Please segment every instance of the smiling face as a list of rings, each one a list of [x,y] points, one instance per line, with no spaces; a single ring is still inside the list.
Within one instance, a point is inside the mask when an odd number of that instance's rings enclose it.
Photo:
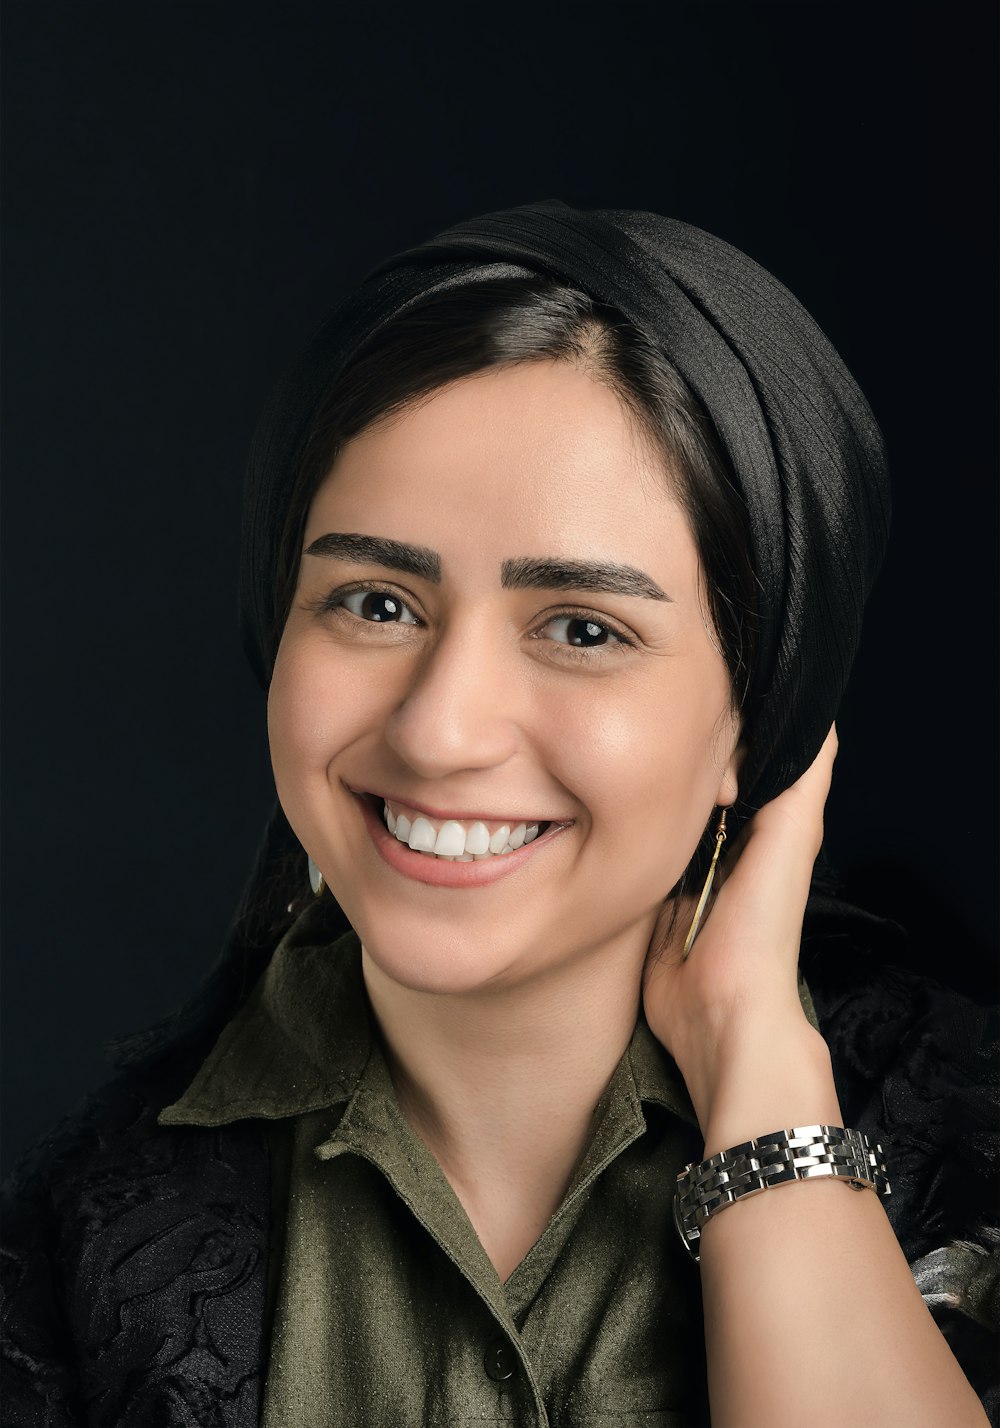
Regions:
[[[405,986],[443,993],[512,985],[594,955],[635,957],[638,970],[662,904],[689,861],[714,805],[735,799],[737,727],[724,660],[707,626],[697,549],[661,461],[637,435],[618,398],[579,367],[540,360],[457,380],[388,423],[367,429],[345,446],[309,508],[297,588],[277,655],[267,706],[277,793],[288,818],[380,970]]]

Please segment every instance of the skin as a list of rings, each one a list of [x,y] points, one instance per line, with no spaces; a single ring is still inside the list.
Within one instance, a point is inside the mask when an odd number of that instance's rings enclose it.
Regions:
[[[589,1134],[592,1113],[630,1039],[641,1002],[652,1030],[680,1065],[706,1137],[705,1155],[761,1132],[818,1121],[843,1125],[825,1044],[804,1018],[794,981],[801,923],[836,748],[833,732],[810,771],[758,815],[728,859],[716,901],[686,963],[679,956],[689,908],[669,941],[667,899],[715,809],[736,799],[741,753],[726,668],[707,620],[698,550],[661,460],[638,435],[615,395],[576,365],[540,361],[466,377],[349,442],[310,507],[302,550],[328,532],[360,533],[413,543],[440,554],[441,583],[368,563],[305,554],[270,686],[268,721],[276,785],[286,815],[362,939],[364,978],[402,1109],[441,1165],[503,1280],[515,1268],[557,1208]],[[921,1300],[876,1196],[817,1183],[756,1197],[705,1225],[701,1259],[714,1424],[800,1423],[782,1390],[790,1361],[822,1376],[848,1374],[880,1424],[984,1423],[980,1408]],[[558,819],[568,824],[511,875],[476,889],[436,888],[403,876],[379,857],[353,791],[361,788],[438,809]],[[637,565],[670,599],[584,591],[504,588],[501,562],[523,556]],[[362,595],[332,607],[329,594],[359,585],[390,592],[410,612],[403,623],[363,619]],[[632,640],[580,654],[567,615],[596,622]],[[806,1261],[819,1290],[794,1317],[779,1311]]]

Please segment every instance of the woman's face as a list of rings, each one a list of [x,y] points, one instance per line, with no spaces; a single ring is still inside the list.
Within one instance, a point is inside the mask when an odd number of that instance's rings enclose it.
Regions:
[[[297,590],[278,651],[268,705],[272,762],[282,807],[377,965],[401,985],[440,993],[513,986],[598,955],[643,956],[663,902],[691,857],[714,805],[734,801],[737,733],[725,663],[706,624],[696,546],[661,462],[634,432],[616,395],[574,365],[547,361],[496,369],[457,381],[387,424],[368,429],[346,445],[309,509]],[[395,835],[382,819],[385,800],[397,821]]]

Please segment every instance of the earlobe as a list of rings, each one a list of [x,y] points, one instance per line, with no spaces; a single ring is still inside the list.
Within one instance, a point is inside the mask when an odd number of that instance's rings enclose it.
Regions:
[[[739,792],[739,776],[746,753],[746,747],[741,740],[735,747],[724,770],[717,793],[715,801],[717,806],[730,807],[735,803]]]

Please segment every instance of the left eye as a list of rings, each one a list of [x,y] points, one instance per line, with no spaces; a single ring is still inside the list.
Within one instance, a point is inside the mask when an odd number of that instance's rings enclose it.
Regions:
[[[599,647],[612,642],[621,644],[626,642],[610,627],[582,616],[558,616],[547,622],[545,629],[560,631],[555,637],[557,641],[578,647],[589,648]]]
[[[357,617],[369,622],[417,624],[416,618],[400,598],[389,591],[379,590],[356,590],[338,597],[337,602]]]

